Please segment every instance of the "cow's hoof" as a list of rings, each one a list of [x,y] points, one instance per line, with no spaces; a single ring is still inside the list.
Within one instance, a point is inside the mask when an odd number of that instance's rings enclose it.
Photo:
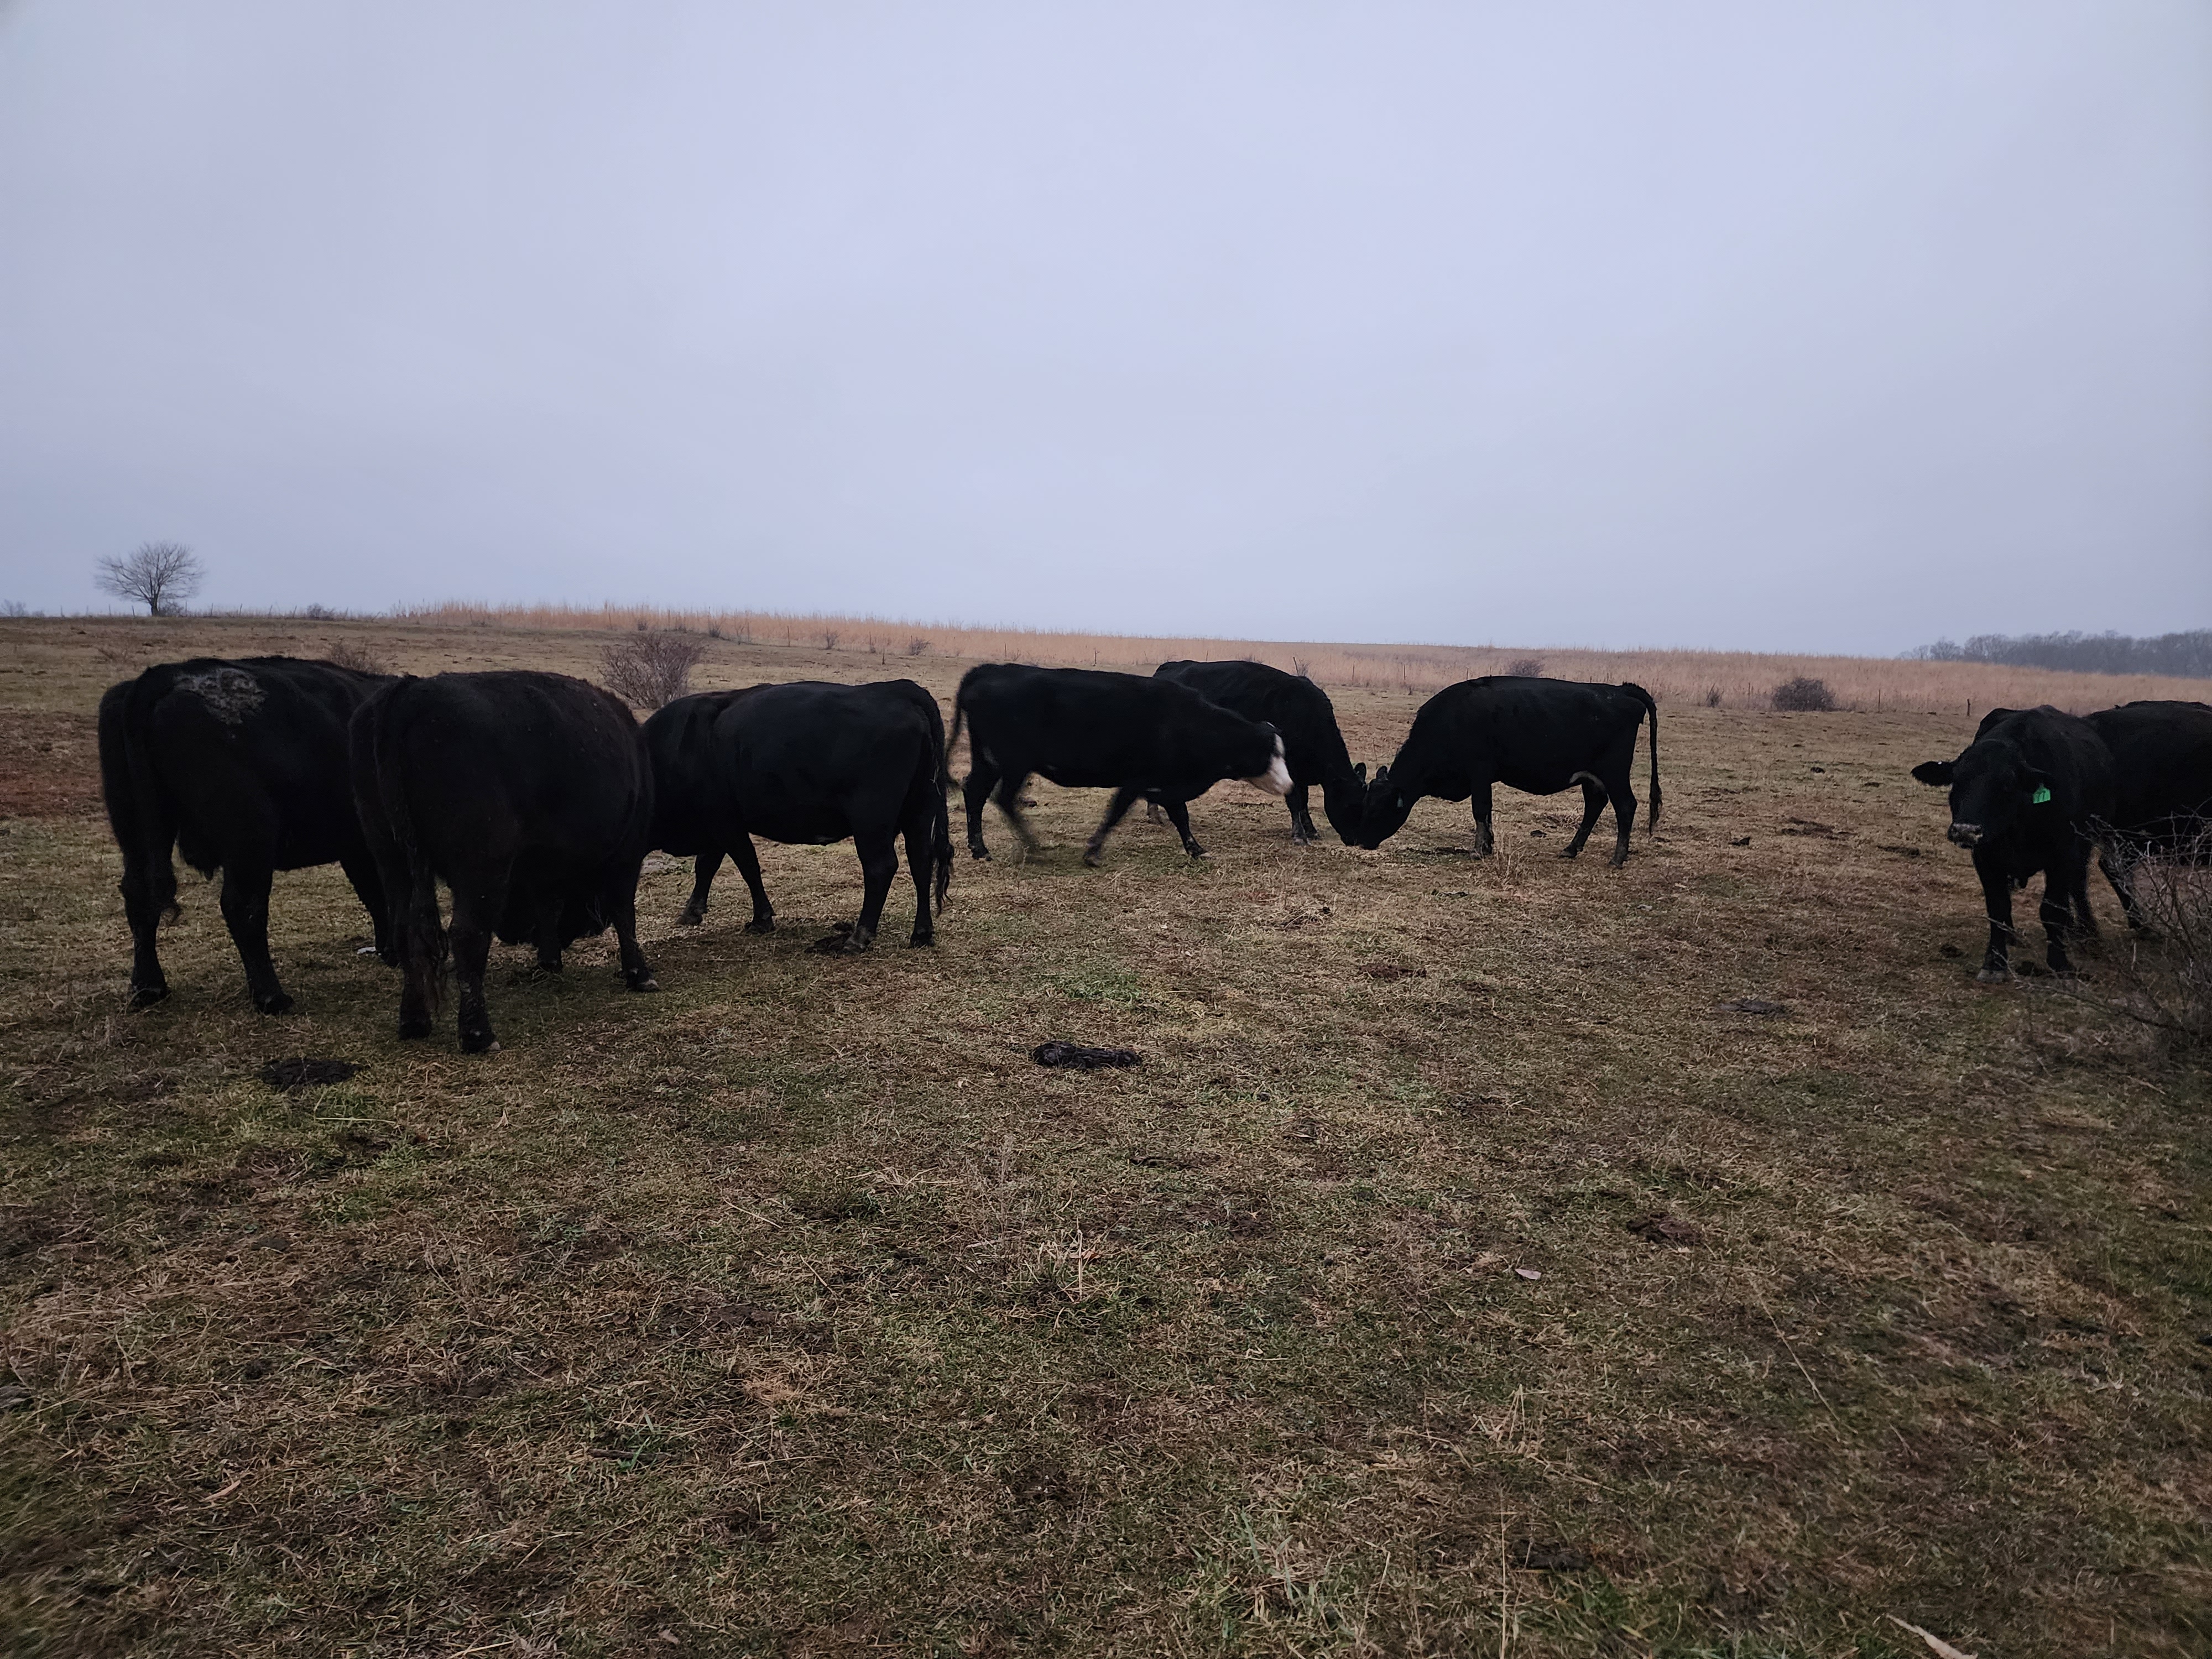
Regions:
[[[863,935],[856,929],[843,929],[824,937],[809,947],[810,952],[818,954],[860,954],[870,950],[873,936]]]
[[[499,1045],[490,1030],[476,1031],[461,1034],[460,1045],[462,1052],[471,1054],[498,1052]]]
[[[992,855],[987,848],[971,846],[969,850],[972,860],[989,860]]]
[[[398,1036],[404,1040],[420,1040],[428,1037],[432,1033],[432,1027],[428,1019],[401,1019],[398,1027]]]
[[[291,1012],[295,1006],[294,999],[287,994],[278,992],[264,999],[256,998],[257,1009],[264,1015],[281,1015]]]
[[[165,984],[153,984],[132,987],[128,1006],[133,1010],[143,1010],[152,1006],[167,999],[170,994],[169,988]]]
[[[2013,976],[2008,969],[1985,967],[1977,974],[1977,982],[1986,985],[1998,985],[2010,982]]]
[[[1087,868],[1099,868],[1103,863],[1103,854],[1097,848],[1087,849],[1082,856],[1082,862]]]
[[[661,989],[653,974],[647,973],[636,978],[625,978],[628,989],[635,993],[655,993]]]
[[[541,957],[534,966],[539,974],[557,975],[563,972],[564,963],[560,957],[548,958]]]
[[[675,925],[681,927],[696,927],[702,924],[704,918],[704,911],[687,906],[675,919]]]
[[[743,932],[750,934],[769,934],[775,932],[775,926],[772,918],[756,918],[745,924]]]
[[[933,933],[926,934],[917,933],[911,937],[909,943],[911,948],[933,948],[936,941]]]
[[[1184,849],[1188,856],[1194,860],[1207,857],[1207,850],[1203,846],[1194,842],[1186,844]]]

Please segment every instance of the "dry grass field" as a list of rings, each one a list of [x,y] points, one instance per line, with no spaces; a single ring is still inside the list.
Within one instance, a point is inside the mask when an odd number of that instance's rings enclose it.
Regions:
[[[2048,981],[1978,987],[1978,891],[1911,763],[1954,752],[1972,725],[1959,708],[1784,715],[1694,695],[1713,663],[1634,673],[1661,693],[1665,819],[1623,871],[1558,861],[1571,800],[1500,794],[1498,857],[1475,863],[1463,809],[1429,801],[1380,852],[1291,845],[1280,804],[1231,786],[1193,805],[1207,861],[1133,816],[1095,872],[1077,860],[1103,797],[1036,786],[1042,854],[960,866],[934,951],[907,950],[902,886],[872,956],[823,958],[804,947],[858,903],[850,847],[762,848],[782,931],[752,938],[727,871],[706,927],[674,929],[688,872],[656,858],[640,903],[663,993],[624,994],[602,940],[550,979],[501,951],[489,984],[502,1053],[396,1040],[397,988],[335,869],[279,877],[272,939],[297,1014],[257,1017],[209,890],[191,880],[163,949],[175,995],[147,1014],[125,1012],[129,950],[95,778],[91,712],[103,686],[152,660],[347,644],[398,669],[539,665],[590,674],[610,634],[564,627],[260,620],[0,622],[0,1649],[12,1655],[1234,1654],[1927,1656],[1914,1625],[1980,1658],[2212,1651],[2212,1176],[2204,1073]],[[948,697],[963,659],[763,641],[713,641],[701,684],[911,674]],[[1401,682],[1322,672],[1358,758],[1388,758],[1417,701]],[[1047,1073],[1028,1050],[1054,1037],[1136,1048],[1131,1071]],[[293,1055],[353,1061],[351,1081],[283,1094],[259,1074]],[[2144,692],[2126,682],[1991,691],[2094,704]]]

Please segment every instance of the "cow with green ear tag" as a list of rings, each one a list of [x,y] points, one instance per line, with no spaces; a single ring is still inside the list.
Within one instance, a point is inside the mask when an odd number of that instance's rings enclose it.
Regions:
[[[2113,763],[2108,748],[2088,722],[2046,706],[2030,710],[1994,709],[1980,724],[1974,741],[1953,761],[1928,761],[1912,769],[1917,781],[1950,790],[1949,841],[1970,852],[1984,892],[1990,933],[1979,980],[1999,983],[2011,975],[2012,893],[2040,872],[2045,884],[2039,915],[2047,934],[2050,971],[2062,975],[2072,972],[2065,937],[2072,931],[2094,938],[2097,930],[2086,890],[2088,859],[2113,811]]]

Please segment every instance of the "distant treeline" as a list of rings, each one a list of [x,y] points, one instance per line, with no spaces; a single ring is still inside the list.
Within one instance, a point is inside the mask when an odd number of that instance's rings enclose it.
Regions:
[[[1996,635],[1975,635],[1960,643],[1946,639],[1908,651],[1905,656],[1917,660],[1978,662],[2011,666],[2113,674],[2150,674],[2190,678],[2212,678],[2212,629],[2202,629],[2140,639],[2109,632],[2095,635],[2071,632],[2013,636]]]

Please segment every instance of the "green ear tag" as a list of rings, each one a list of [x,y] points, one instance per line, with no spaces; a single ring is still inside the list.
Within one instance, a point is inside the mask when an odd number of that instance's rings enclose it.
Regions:
[[[2039,785],[2032,796],[2032,804],[2047,804],[2052,798],[2051,792],[2047,785]]]

